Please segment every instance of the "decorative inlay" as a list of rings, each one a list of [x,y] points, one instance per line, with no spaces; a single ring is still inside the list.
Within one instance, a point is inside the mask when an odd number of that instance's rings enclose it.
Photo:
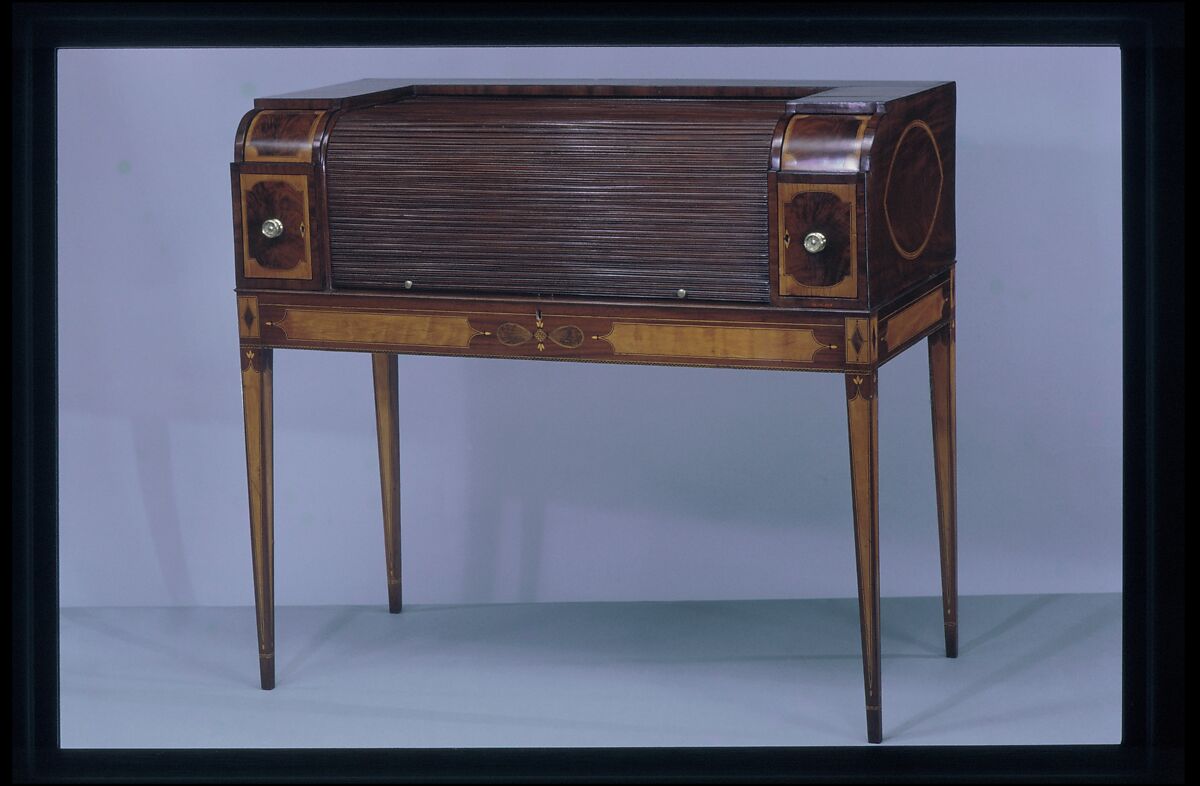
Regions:
[[[779,183],[777,187],[777,222],[778,292],[785,296],[858,297],[858,276],[857,189],[854,184]],[[827,244],[823,250],[815,254],[806,251],[801,240],[811,231],[818,231],[827,237]]]
[[[887,176],[883,201],[886,225],[894,248],[904,259],[913,260],[922,254],[931,238],[939,210],[944,182],[944,170],[939,146],[928,124],[921,120],[914,120],[904,129],[894,150]],[[904,181],[899,190],[904,194],[906,218],[917,221],[928,214],[928,224],[922,233],[920,226],[911,223],[896,225],[893,221],[893,214],[897,212],[897,207],[891,204],[890,195],[896,163],[910,134],[916,130],[917,134],[910,143],[900,177]],[[933,166],[927,166],[923,160],[929,158],[930,151],[936,161],[937,183],[933,190],[932,209],[929,204],[928,178]],[[914,199],[919,199],[921,204],[914,204]]]
[[[467,348],[474,336],[484,334],[471,326],[465,316],[353,311],[330,308],[288,307],[282,316],[268,324],[284,333],[289,340],[334,343],[374,344],[383,347],[403,346],[443,348]]]
[[[820,191],[795,194],[788,203],[782,206],[782,217],[785,229],[783,239],[786,258],[784,268],[788,277],[801,286],[817,288],[833,287],[847,277],[850,271],[850,238],[853,208],[833,193]],[[802,241],[793,248],[789,238],[793,234]]]
[[[537,341],[537,350],[545,351],[545,342],[549,340],[564,348],[573,349],[582,345],[584,338],[583,330],[573,325],[564,325],[547,332],[544,325],[544,321],[539,312],[535,322],[535,328],[533,332],[521,325],[511,322],[503,323],[497,327],[496,337],[502,344],[512,347],[520,346],[532,340]]]
[[[270,369],[271,352],[269,348],[253,346],[243,346],[240,351],[240,362],[243,373],[252,372],[262,372]]]
[[[260,323],[257,298],[253,296],[237,296],[237,302],[239,313],[238,325],[240,338],[260,338]]]
[[[775,327],[747,327],[642,323],[617,321],[608,335],[594,337],[609,343],[616,355],[647,355],[712,359],[729,359],[759,361],[782,361],[810,363],[818,350],[833,347],[818,340],[811,328]]]
[[[572,325],[567,325],[555,329],[550,335],[551,340],[560,346],[567,348],[576,348],[582,345],[584,341],[584,332],[579,328]]]
[[[940,321],[947,303],[947,299],[943,286],[939,286],[902,310],[886,319],[881,329],[880,342],[889,351],[894,351],[910,339]]]
[[[876,394],[877,374],[873,372],[867,371],[861,374],[849,373],[845,376],[847,401],[851,402],[860,398],[865,401],[873,400]]]
[[[497,339],[503,344],[507,346],[519,346],[529,341],[533,336],[527,328],[515,323],[508,322],[502,324],[497,328],[496,333]]]
[[[871,359],[870,321],[865,318],[846,318],[845,323],[845,358],[848,363],[868,363]]]
[[[305,230],[309,215],[308,178],[304,175],[266,174],[240,174],[244,275],[249,278],[290,279],[312,280],[311,245],[309,235]],[[278,237],[268,238],[261,231],[262,223],[274,217],[283,223],[283,231]]]

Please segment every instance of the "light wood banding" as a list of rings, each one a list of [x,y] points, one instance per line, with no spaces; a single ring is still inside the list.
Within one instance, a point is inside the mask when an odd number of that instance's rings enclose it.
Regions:
[[[610,333],[599,338],[612,344],[614,355],[647,355],[667,357],[764,361],[812,362],[816,352],[828,346],[817,339],[812,329],[804,328],[745,327],[623,322],[617,321]]]
[[[892,352],[925,330],[933,326],[943,318],[947,298],[943,287],[939,286],[885,321],[881,331],[880,341],[886,344],[888,352]]]
[[[482,333],[470,325],[465,316],[353,311],[330,308],[292,308],[270,324],[283,332],[287,338],[307,342],[374,344],[382,347],[405,346],[425,348],[466,348],[473,337]]]

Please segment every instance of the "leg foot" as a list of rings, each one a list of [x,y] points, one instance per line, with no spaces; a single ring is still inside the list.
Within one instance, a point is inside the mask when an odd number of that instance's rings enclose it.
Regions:
[[[878,744],[882,742],[882,721],[881,708],[877,707],[872,708],[868,706],[866,709],[867,733],[868,742],[874,744]]]
[[[398,581],[394,583],[389,582],[388,586],[389,604],[389,612],[393,614],[401,613],[402,605],[401,587]]]
[[[273,653],[264,655],[260,654],[260,680],[262,690],[272,690],[275,686],[274,657]]]

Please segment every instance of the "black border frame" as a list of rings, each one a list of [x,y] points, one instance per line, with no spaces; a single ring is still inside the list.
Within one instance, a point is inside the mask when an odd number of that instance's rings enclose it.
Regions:
[[[471,5],[150,4],[24,3],[13,6],[13,281],[12,776],[16,782],[75,781],[466,781],[501,782],[654,780],[699,782],[924,781],[1183,781],[1183,272],[1182,211],[1184,16],[1182,3],[1108,4],[742,4],[729,6]],[[560,749],[59,750],[58,745],[57,392],[55,167],[56,51],[58,47],[535,45],[1114,45],[1122,47],[1124,290],[1124,635],[1122,744],[1093,746]],[[1048,395],[1073,395],[1068,382]]]

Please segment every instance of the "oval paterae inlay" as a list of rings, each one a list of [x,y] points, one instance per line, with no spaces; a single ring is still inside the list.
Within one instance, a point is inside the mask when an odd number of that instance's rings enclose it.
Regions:
[[[499,341],[506,346],[518,346],[527,342],[533,337],[532,332],[520,325],[515,323],[507,322],[500,325],[497,329],[496,334]]]
[[[903,131],[894,151],[888,172],[883,201],[886,223],[893,245],[902,258],[913,260],[922,254],[932,234],[940,206],[944,177],[940,149],[930,127],[924,121],[914,120]],[[936,171],[936,181],[930,174]]]
[[[547,331],[542,320],[539,318],[533,331],[519,324],[510,322],[502,323],[497,327],[496,336],[499,341],[506,346],[513,347],[520,346],[534,340],[539,351],[544,351],[547,340],[567,349],[573,349],[583,345],[584,333],[579,327],[572,325],[563,325]]]
[[[549,338],[555,343],[565,348],[571,349],[579,347],[584,342],[584,335],[582,330],[576,326],[572,325],[567,325],[556,328],[549,334]]]

